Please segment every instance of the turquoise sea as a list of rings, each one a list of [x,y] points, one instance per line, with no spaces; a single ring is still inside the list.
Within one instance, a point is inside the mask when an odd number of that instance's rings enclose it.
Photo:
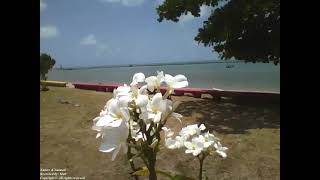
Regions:
[[[142,72],[147,76],[156,74],[156,71],[162,71],[171,75],[184,74],[188,79],[189,83],[189,87],[214,88],[229,90],[269,91],[280,92],[280,65],[275,66],[272,62],[268,64],[262,63],[209,63],[207,64],[197,64],[175,65],[147,66],[123,67],[114,67],[91,69],[65,70],[53,69],[48,75],[48,80],[56,80],[72,82],[88,82],[111,83],[125,83],[130,84],[133,74],[138,72]],[[234,65],[234,68],[227,68],[227,65]]]

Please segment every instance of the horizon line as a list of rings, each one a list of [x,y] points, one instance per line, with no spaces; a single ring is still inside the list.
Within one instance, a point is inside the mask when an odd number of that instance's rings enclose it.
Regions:
[[[62,67],[62,65],[59,66],[61,67],[54,67],[53,69],[69,70],[88,69],[96,69],[103,68],[122,67],[134,67],[145,66],[149,66],[168,65],[176,65],[195,64],[200,64],[219,63],[240,63],[243,61],[237,60],[228,60],[228,62],[223,60],[206,60],[204,61],[193,61],[179,62],[175,62],[169,63],[171,62],[163,63],[153,63],[139,64],[141,63],[135,64],[122,64],[106,65],[88,66],[80,66],[66,67]]]

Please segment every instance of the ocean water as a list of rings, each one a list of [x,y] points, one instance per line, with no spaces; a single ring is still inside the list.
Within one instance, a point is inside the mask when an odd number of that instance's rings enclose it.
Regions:
[[[157,71],[162,71],[166,74],[167,73],[173,75],[182,74],[188,77],[189,87],[214,88],[229,90],[263,91],[280,92],[280,65],[275,66],[271,62],[270,64],[260,63],[211,63],[207,64],[197,64],[175,65],[149,66],[125,67],[116,67],[108,68],[90,69],[68,70],[59,70],[55,69],[49,72],[48,77],[49,80],[56,80],[72,82],[87,82],[110,83],[123,83],[130,84],[134,74],[138,72],[142,72],[147,76],[155,75]],[[232,68],[226,68],[226,65],[231,65],[231,64],[235,66]]]

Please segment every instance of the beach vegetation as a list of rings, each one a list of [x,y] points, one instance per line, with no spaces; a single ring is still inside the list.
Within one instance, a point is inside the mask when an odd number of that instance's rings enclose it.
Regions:
[[[52,69],[55,64],[56,61],[48,54],[44,53],[41,53],[40,56],[40,79],[43,80],[47,80],[47,74],[50,69]],[[48,90],[48,86],[47,88],[46,83],[43,83],[43,85],[41,89],[45,91],[46,90]]]

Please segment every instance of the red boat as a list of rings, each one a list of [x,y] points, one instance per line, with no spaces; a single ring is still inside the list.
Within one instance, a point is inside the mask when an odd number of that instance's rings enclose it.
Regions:
[[[92,90],[106,92],[114,92],[112,91],[121,85],[119,84],[109,84],[93,83],[84,83],[80,82],[82,83],[71,83],[73,84],[75,88],[88,90]]]

